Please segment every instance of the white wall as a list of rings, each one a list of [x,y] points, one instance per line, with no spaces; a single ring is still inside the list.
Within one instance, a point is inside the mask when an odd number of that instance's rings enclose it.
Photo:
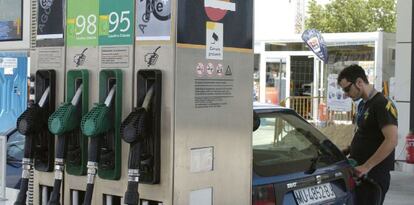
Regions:
[[[412,10],[412,1],[401,0],[397,2],[397,23],[396,46],[396,84],[396,90],[398,90],[396,97],[397,107],[399,114],[398,118],[399,124],[398,132],[399,138],[399,142],[396,151],[396,159],[405,159],[405,136],[409,133],[410,110],[410,99],[411,77],[411,49],[412,43],[411,36],[412,20],[411,22]],[[410,172],[414,171],[414,166],[403,163],[398,163],[397,169]]]
[[[296,0],[254,0],[254,36],[255,40],[275,39],[275,37],[282,35],[290,34],[294,33],[295,16],[295,12]]]

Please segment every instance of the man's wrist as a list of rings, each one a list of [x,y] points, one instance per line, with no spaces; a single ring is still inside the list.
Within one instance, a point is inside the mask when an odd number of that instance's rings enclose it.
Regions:
[[[371,170],[373,168],[372,164],[367,161],[368,162],[366,162],[361,166],[364,166],[367,170]]]

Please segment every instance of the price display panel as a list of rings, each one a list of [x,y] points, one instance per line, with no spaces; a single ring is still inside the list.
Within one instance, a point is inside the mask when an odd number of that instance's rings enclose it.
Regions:
[[[134,0],[120,0],[116,1],[110,0],[101,0],[99,7],[99,45],[130,45],[133,43],[134,15]]]
[[[68,0],[67,17],[67,46],[98,46],[99,18],[99,0]]]

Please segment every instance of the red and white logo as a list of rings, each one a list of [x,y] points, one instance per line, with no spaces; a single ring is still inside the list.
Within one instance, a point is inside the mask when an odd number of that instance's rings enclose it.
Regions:
[[[227,11],[235,11],[236,9],[236,5],[235,3],[231,3],[230,0],[204,0],[205,11],[210,20],[215,21],[219,21],[224,18],[225,14],[226,16]]]

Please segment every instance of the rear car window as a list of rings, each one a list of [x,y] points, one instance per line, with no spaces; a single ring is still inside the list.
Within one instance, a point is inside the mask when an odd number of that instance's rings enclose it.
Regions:
[[[308,171],[312,166],[312,162],[315,161],[314,167],[323,167],[332,164],[341,160],[341,157],[336,154],[338,150],[335,146],[331,147],[327,146],[323,143],[328,141],[324,135],[311,125],[293,113],[289,112],[274,112],[257,113],[260,120],[260,126],[253,133],[253,162],[255,173],[264,176],[271,176],[296,172],[301,172]]]

